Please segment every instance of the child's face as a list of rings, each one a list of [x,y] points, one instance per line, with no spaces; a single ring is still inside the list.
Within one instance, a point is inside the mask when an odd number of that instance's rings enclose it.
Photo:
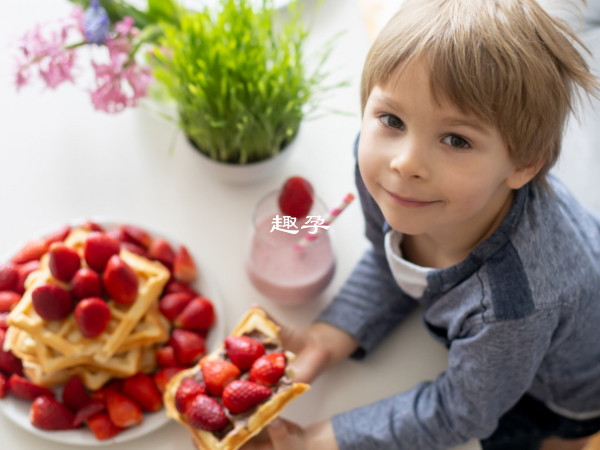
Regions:
[[[386,84],[373,89],[365,106],[359,148],[359,167],[367,188],[378,204],[391,227],[407,235],[427,235],[437,240],[454,240],[460,237],[482,235],[505,214],[512,199],[512,190],[520,187],[532,178],[522,170],[517,170],[509,156],[508,150],[497,128],[459,110],[443,98],[441,105],[433,98],[424,64],[418,60],[413,62]]]

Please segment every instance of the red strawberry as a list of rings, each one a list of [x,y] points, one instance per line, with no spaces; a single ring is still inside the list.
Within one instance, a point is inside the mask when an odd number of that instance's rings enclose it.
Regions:
[[[86,220],[82,225],[82,227],[89,229],[90,231],[97,232],[103,232],[105,231],[103,227],[97,223],[94,222],[90,220]]]
[[[16,290],[19,294],[23,294],[25,291],[25,284],[26,280],[30,273],[39,269],[40,265],[39,261],[35,260],[30,262],[19,265],[17,269],[18,273],[18,280]]]
[[[0,291],[4,291],[6,290],[11,291],[15,291],[17,287],[18,279],[18,273],[17,266],[9,261],[8,263],[0,265]]]
[[[80,257],[76,250],[60,242],[51,245],[49,251],[49,269],[53,276],[58,280],[65,282],[69,282],[80,267],[81,265]]]
[[[87,237],[84,244],[84,257],[86,262],[90,268],[98,272],[102,272],[104,269],[109,259],[114,255],[118,255],[120,250],[120,244],[118,240],[102,232],[91,232]]]
[[[176,280],[172,279],[167,284],[164,290],[164,294],[169,294],[179,292],[185,292],[191,294],[192,297],[199,296],[198,292],[188,285],[188,284],[180,282]]]
[[[5,398],[8,393],[8,388],[7,379],[5,375],[1,372],[0,373],[0,399]]]
[[[223,405],[233,414],[238,414],[249,410],[255,406],[261,403],[270,397],[272,393],[271,389],[265,386],[246,380],[234,380],[225,387],[222,394]]]
[[[148,255],[145,249],[138,245],[134,243],[128,242],[122,242],[120,245],[122,249],[125,249],[133,253],[143,257],[148,258]]]
[[[157,364],[161,367],[170,367],[178,365],[173,348],[173,347],[167,345],[155,351]]]
[[[0,329],[0,370],[10,375],[11,374],[23,375],[23,369],[21,360],[14,355],[9,351],[4,351],[3,348],[5,337],[6,330]]]
[[[91,401],[91,399],[80,377],[73,374],[65,384],[62,393],[62,400],[65,405],[74,410],[78,410]]]
[[[12,262],[16,264],[21,264],[40,259],[43,254],[48,250],[48,245],[44,239],[39,238],[30,241],[25,244],[11,259]]]
[[[104,401],[98,400],[90,400],[83,406],[76,410],[73,423],[74,427],[77,427],[84,423],[93,416],[105,410],[105,406]]]
[[[111,421],[118,427],[126,428],[140,424],[143,420],[143,414],[141,408],[134,400],[127,396],[115,391],[107,391],[105,398],[107,411]]]
[[[105,403],[106,397],[107,392],[120,392],[122,385],[122,379],[113,379],[98,390],[91,392],[91,396],[93,400],[99,400]]]
[[[206,390],[203,384],[197,381],[192,378],[186,378],[180,384],[175,395],[175,405],[177,410],[181,413],[185,413],[187,407],[192,400],[198,395],[202,394],[206,394]]]
[[[215,319],[214,308],[211,301],[204,297],[195,297],[187,304],[181,313],[177,316],[173,322],[176,327],[192,330],[201,330],[210,328],[214,323]]]
[[[174,350],[175,356],[179,364],[185,365],[197,362],[206,353],[205,340],[199,335],[192,331],[176,329],[172,333],[170,343]]]
[[[170,269],[172,268],[175,260],[175,253],[173,249],[169,243],[165,240],[161,238],[155,238],[152,243],[148,249],[148,256],[152,259],[158,260],[160,262]]]
[[[0,312],[4,313],[5,312],[10,312],[13,307],[20,301],[21,295],[13,291],[0,291]]]
[[[90,297],[82,300],[78,303],[75,309],[75,320],[79,329],[84,336],[90,338],[95,338],[105,331],[111,318],[111,313],[109,308],[105,301],[98,297]]]
[[[72,278],[71,285],[72,292],[76,299],[79,300],[89,297],[100,297],[103,292],[100,276],[93,270],[85,267],[79,269]]]
[[[98,440],[105,440],[115,436],[123,430],[123,428],[119,427],[114,424],[106,413],[101,412],[92,416],[88,418],[88,425]]]
[[[167,384],[173,376],[182,370],[184,370],[188,367],[180,367],[182,366],[177,367],[173,366],[174,367],[165,367],[159,370],[153,374],[153,380],[161,393],[164,393]]]
[[[201,368],[207,392],[214,396],[220,396],[225,386],[231,381],[237,378],[241,373],[240,369],[230,362],[222,360],[203,360],[201,363]]]
[[[30,409],[30,421],[32,425],[38,428],[46,430],[67,430],[73,428],[74,413],[68,407],[51,396],[42,395],[36,398],[33,402]]]
[[[240,370],[245,371],[250,369],[255,360],[260,357],[265,353],[265,348],[261,342],[248,336],[230,336],[225,339],[225,347],[229,358]]]
[[[268,386],[274,386],[280,378],[284,375],[286,364],[286,358],[284,353],[280,352],[276,352],[265,355],[257,359],[253,364],[250,370],[250,380]]]
[[[130,304],[136,301],[139,283],[136,272],[117,255],[113,255],[108,261],[104,270],[102,279],[104,286],[110,297],[118,303],[123,304]]]
[[[66,225],[61,228],[52,233],[51,233],[45,237],[46,244],[49,246],[54,243],[56,242],[60,242],[64,241],[69,234],[71,230],[71,226],[67,225]]]
[[[71,292],[57,285],[47,283],[39,286],[34,289],[32,293],[32,302],[34,309],[41,318],[48,321],[65,319],[72,311],[75,305]]]
[[[175,280],[187,283],[195,281],[197,277],[197,269],[192,257],[186,247],[182,245],[180,245],[174,259],[173,268],[173,275]]]
[[[122,388],[122,393],[136,401],[145,411],[154,412],[160,410],[162,407],[162,396],[151,377],[148,375],[140,372],[125,379]]]
[[[8,329],[9,325],[7,319],[7,318],[9,314],[8,312],[2,312],[4,313],[0,313],[0,330],[4,330],[5,331]]]
[[[159,308],[161,312],[169,321],[173,321],[183,310],[191,300],[193,297],[190,293],[178,292],[176,293],[168,294],[162,297],[159,302]]]
[[[313,204],[313,186],[305,179],[299,176],[295,176],[287,179],[279,195],[278,201],[281,212],[286,215],[298,218],[307,216]]]
[[[228,420],[220,404],[215,400],[205,395],[197,395],[189,405],[185,412],[189,424],[193,427],[212,432],[217,431],[223,428],[228,424]]]
[[[43,395],[52,397],[54,394],[51,390],[45,387],[36,384],[18,375],[14,374],[9,377],[8,386],[13,395],[24,400],[34,400],[35,398]]]
[[[132,225],[124,224],[120,226],[120,228],[128,241],[138,245],[145,249],[148,249],[152,243],[152,238],[150,234],[146,231],[141,228]]]

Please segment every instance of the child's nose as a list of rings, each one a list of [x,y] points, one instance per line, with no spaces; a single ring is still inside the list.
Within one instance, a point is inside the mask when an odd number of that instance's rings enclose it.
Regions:
[[[416,140],[412,140],[407,138],[395,148],[390,164],[391,169],[395,171],[404,178],[411,179],[426,179],[429,171],[426,159],[426,146]]]

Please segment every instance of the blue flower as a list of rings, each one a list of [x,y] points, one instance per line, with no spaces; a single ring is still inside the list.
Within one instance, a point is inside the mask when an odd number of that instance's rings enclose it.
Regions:
[[[108,35],[110,24],[108,16],[104,8],[99,4],[99,0],[93,0],[84,14],[84,33],[86,38],[89,43],[93,43],[99,45],[104,43]]]

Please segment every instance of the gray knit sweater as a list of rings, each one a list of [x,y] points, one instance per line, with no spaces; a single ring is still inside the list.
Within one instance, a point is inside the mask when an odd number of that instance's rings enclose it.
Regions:
[[[356,180],[366,221],[366,234],[372,244],[336,297],[317,319],[342,329],[358,340],[360,348],[354,356],[359,358],[369,353],[419,304],[424,308],[423,322],[433,336],[443,342],[449,349],[448,369],[433,382],[423,382],[410,390],[332,418],[340,449],[426,449],[449,448],[474,438],[483,439],[493,432],[501,415],[513,406],[525,392],[557,411],[575,418],[600,417],[600,221],[578,203],[558,180],[551,178],[554,195],[531,183],[518,191],[511,209],[497,230],[462,262],[450,268],[433,270],[427,274],[427,287],[421,298],[413,299],[400,289],[390,271],[384,248],[384,235],[390,229],[377,205],[367,191],[357,170]]]

